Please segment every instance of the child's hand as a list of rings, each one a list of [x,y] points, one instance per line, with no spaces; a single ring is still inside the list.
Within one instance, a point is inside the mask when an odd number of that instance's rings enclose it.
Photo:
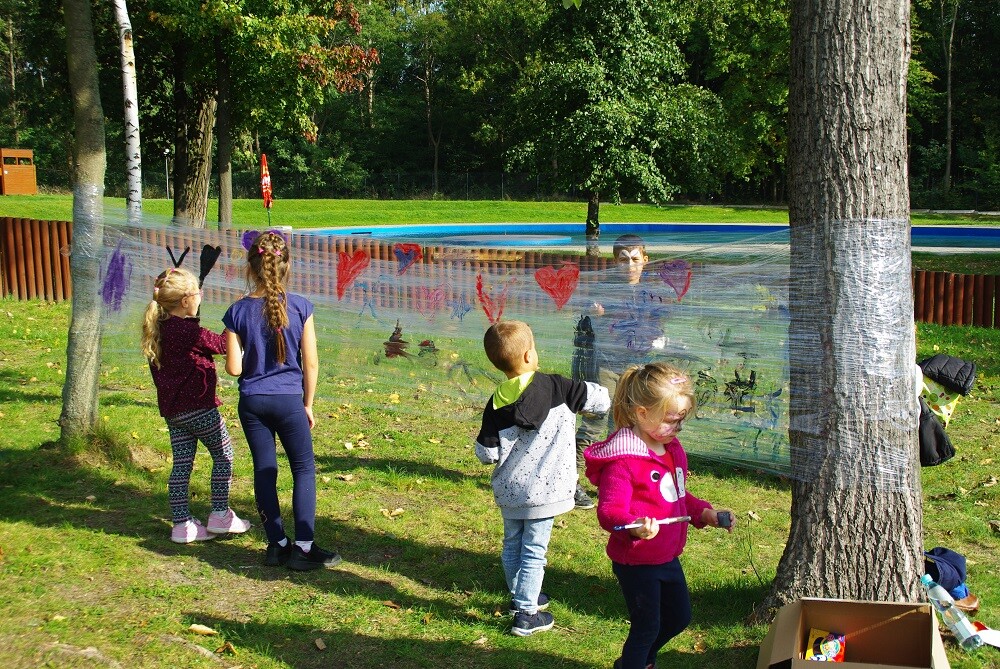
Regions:
[[[643,526],[629,529],[631,535],[639,539],[649,540],[655,537],[659,530],[659,526],[654,518],[648,517],[634,519],[633,523],[641,522]]]
[[[305,406],[304,409],[307,417],[310,430],[314,428],[316,422],[314,416],[313,411],[311,406]]]
[[[595,302],[591,306],[591,314],[598,316],[604,316],[605,310],[602,304]]]
[[[735,515],[731,509],[715,509],[705,508],[702,514],[702,519],[705,524],[725,529],[731,533],[735,522]]]

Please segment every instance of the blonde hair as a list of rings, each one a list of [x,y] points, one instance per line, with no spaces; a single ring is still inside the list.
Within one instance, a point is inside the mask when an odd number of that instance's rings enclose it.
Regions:
[[[634,427],[637,423],[637,407],[643,407],[652,412],[667,413],[675,413],[682,397],[690,401],[690,407],[683,418],[690,416],[694,413],[695,405],[694,389],[689,375],[674,366],[660,362],[638,366],[634,366],[626,370],[619,379],[612,407],[614,424],[619,427]]]
[[[529,326],[524,321],[510,320],[502,320],[491,326],[484,335],[484,348],[488,358],[497,369],[506,373],[513,371],[517,366],[524,353],[532,347],[533,341],[533,334]]]
[[[196,294],[199,289],[198,279],[190,272],[183,269],[171,268],[159,274],[154,281],[153,298],[147,307],[142,323],[141,350],[148,361],[159,369],[161,352],[160,333],[160,323],[170,317],[170,312],[180,307],[184,298]]]
[[[275,343],[276,360],[279,365],[285,364],[286,358],[285,340],[281,333],[288,325],[285,282],[288,274],[290,263],[290,249],[281,235],[272,231],[266,231],[255,238],[247,252],[247,279],[255,292],[262,292],[264,300],[263,309],[264,316]]]

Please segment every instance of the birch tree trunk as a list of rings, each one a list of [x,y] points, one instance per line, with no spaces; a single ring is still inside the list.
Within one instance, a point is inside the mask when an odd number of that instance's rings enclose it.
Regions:
[[[71,253],[71,275],[73,284],[72,315],[68,336],[66,375],[60,419],[61,439],[64,444],[88,434],[98,419],[98,387],[101,350],[99,272],[103,246],[103,199],[106,164],[104,116],[99,94],[98,69],[95,51],[90,0],[65,0],[63,4],[67,39],[68,70],[75,125],[74,167],[73,234]]]
[[[906,79],[909,54],[908,0],[794,0],[791,9],[791,76],[789,102],[789,211],[791,231],[790,339],[790,436],[793,479],[790,534],[769,596],[758,613],[766,617],[773,608],[802,596],[879,600],[914,600],[922,568],[922,517],[913,379],[915,352],[911,283],[906,148]]]
[[[127,183],[126,207],[129,220],[136,221],[141,217],[142,207],[142,179],[140,134],[135,62],[133,46],[132,29],[125,0],[114,0],[115,13],[119,31],[124,95],[125,145]]]

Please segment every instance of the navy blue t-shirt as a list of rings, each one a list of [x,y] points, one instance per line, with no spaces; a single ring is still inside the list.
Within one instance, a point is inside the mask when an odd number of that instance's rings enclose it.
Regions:
[[[286,293],[288,326],[282,329],[286,350],[286,360],[284,365],[277,365],[273,330],[268,327],[263,311],[264,299],[247,296],[233,303],[222,318],[226,328],[238,335],[243,347],[243,370],[238,380],[241,395],[301,395],[303,391],[303,377],[301,359],[301,342],[305,323],[313,313],[314,307],[308,299],[296,294]]]

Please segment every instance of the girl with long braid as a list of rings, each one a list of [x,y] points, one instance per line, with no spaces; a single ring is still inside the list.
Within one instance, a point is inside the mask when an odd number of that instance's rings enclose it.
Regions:
[[[239,518],[228,506],[232,476],[233,450],[225,422],[217,408],[221,403],[216,393],[217,377],[213,356],[227,352],[225,338],[200,326],[197,315],[201,300],[198,278],[186,270],[171,268],[160,274],[154,282],[153,297],[146,310],[142,325],[141,348],[148,361],[157,394],[158,407],[167,424],[171,444],[173,464],[168,483],[168,496],[173,522],[171,540],[178,543],[208,540],[218,534],[247,532],[251,524]],[[189,484],[199,439],[206,446],[213,460],[211,483],[212,511],[205,526],[191,514],[189,506]]]
[[[286,291],[285,286],[291,262],[290,249],[280,234],[269,230],[257,236],[248,250],[246,271],[250,292],[231,306],[222,319],[227,329],[227,373],[238,377],[240,394],[238,413],[253,458],[255,499],[268,542],[264,564],[302,571],[334,566],[342,560],[337,553],[320,548],[314,541],[316,502],[316,475],[311,430],[315,423],[313,407],[318,371],[318,356],[312,304],[305,297]],[[292,506],[295,542],[289,539],[281,516],[277,488],[276,435],[286,452],[293,480]]]

